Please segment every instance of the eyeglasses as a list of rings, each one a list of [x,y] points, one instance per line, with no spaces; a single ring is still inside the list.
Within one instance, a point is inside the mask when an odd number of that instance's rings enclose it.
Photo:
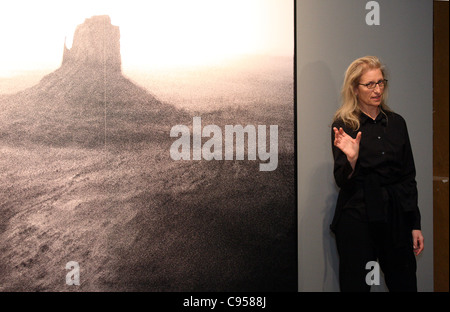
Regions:
[[[388,80],[384,79],[383,79],[376,82],[374,82],[372,81],[368,83],[364,84],[359,83],[359,85],[362,85],[368,88],[369,89],[375,89],[377,85],[381,88],[384,88],[387,84]]]

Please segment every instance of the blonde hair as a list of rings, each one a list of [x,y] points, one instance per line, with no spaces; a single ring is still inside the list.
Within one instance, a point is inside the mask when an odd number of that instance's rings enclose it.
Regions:
[[[354,131],[358,130],[360,126],[359,117],[361,111],[358,104],[358,99],[355,90],[358,86],[361,76],[369,70],[376,69],[380,69],[384,78],[386,79],[386,68],[376,56],[366,56],[357,59],[350,64],[345,73],[343,85],[341,91],[341,99],[342,103],[340,108],[336,112],[332,121],[340,120],[339,119],[343,121],[345,125],[351,127]],[[380,107],[382,112],[391,110],[386,104],[387,92],[387,86],[386,86],[383,93]]]

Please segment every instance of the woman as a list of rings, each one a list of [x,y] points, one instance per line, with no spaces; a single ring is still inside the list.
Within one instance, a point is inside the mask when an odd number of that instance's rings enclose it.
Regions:
[[[335,180],[340,189],[333,221],[331,227],[336,236],[339,259],[339,276],[341,291],[370,291],[370,284],[365,280],[371,268],[365,266],[371,261],[377,261],[385,277],[386,284],[390,291],[417,291],[415,255],[422,253],[424,241],[421,231],[420,214],[417,202],[417,190],[415,176],[415,167],[406,124],[403,118],[390,110],[386,103],[387,82],[385,69],[377,57],[367,56],[354,61],[347,69],[342,90],[342,105],[335,114],[332,127],[332,146],[334,161],[334,174]]]

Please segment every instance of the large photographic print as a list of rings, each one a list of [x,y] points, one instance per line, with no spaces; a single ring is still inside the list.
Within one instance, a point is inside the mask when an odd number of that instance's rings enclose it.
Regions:
[[[17,1],[2,7],[0,18],[2,41],[0,65],[0,291],[297,291],[297,237],[294,84],[294,4],[292,0],[94,1],[45,1]]]

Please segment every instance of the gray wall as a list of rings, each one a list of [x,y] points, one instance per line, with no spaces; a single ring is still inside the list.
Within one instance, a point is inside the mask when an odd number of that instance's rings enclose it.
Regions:
[[[338,291],[338,259],[334,238],[329,229],[334,210],[338,190],[334,184],[330,136],[330,125],[332,117],[339,105],[339,93],[345,69],[354,59],[366,55],[377,55],[388,66],[390,87],[388,105],[406,119],[416,164],[423,233],[425,237],[425,250],[418,258],[418,273],[419,291],[433,291],[433,232],[432,149],[432,0],[379,0],[380,10],[380,25],[368,26],[365,19],[368,12],[365,7],[368,1],[358,0],[296,0],[297,28],[297,79],[298,181],[299,267],[299,291]],[[385,285],[381,285],[372,291],[386,291]]]

